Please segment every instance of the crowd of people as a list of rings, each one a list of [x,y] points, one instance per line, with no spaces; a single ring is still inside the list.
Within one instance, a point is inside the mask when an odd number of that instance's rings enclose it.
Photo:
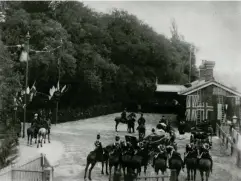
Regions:
[[[171,143],[175,142],[175,138],[173,131],[170,127],[170,123],[168,121],[165,117],[166,116],[162,116],[161,120],[159,122],[156,127],[156,129],[152,127],[151,134],[146,137],[147,138],[153,137],[162,136],[162,133],[164,133],[164,138],[166,133],[170,134],[169,140],[168,143],[170,144],[166,144],[166,142],[161,143],[158,145],[151,145],[151,139],[137,140],[136,142],[132,142],[128,140],[121,140],[119,135],[115,135],[115,140],[113,144],[111,144],[112,150],[118,150],[123,153],[123,152],[128,153],[133,156],[138,152],[146,148],[147,144],[148,146],[149,151],[152,155],[152,167],[155,167],[155,161],[159,158],[164,158],[166,161],[166,167],[170,169],[170,160],[174,158],[178,160],[182,163],[182,169],[184,169],[185,168],[186,160],[190,155],[190,153],[194,153],[199,161],[202,158],[206,158],[210,160],[211,161],[211,165],[213,165],[212,157],[211,156],[209,152],[210,148],[208,143],[204,143],[201,147],[198,147],[195,143],[191,143],[186,145],[186,151],[184,155],[184,159],[182,159],[181,154],[174,147]],[[103,147],[101,141],[101,137],[98,133],[97,138],[97,139],[94,144],[95,146],[95,150],[104,148]],[[141,115],[139,119],[138,120],[138,124],[141,125],[145,125],[146,121],[142,112]],[[126,108],[121,115],[122,119],[126,119]],[[157,128],[158,132],[157,134],[156,130]]]

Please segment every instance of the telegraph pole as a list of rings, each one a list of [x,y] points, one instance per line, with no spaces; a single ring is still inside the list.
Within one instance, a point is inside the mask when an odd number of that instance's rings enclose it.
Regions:
[[[27,49],[25,49],[27,52],[26,62],[25,81],[25,87],[24,102],[24,114],[23,129],[23,138],[25,138],[25,131],[26,115],[27,99],[27,95],[28,79],[28,67],[29,51],[29,44],[30,36],[29,31],[26,36],[26,41],[24,45],[24,47]]]

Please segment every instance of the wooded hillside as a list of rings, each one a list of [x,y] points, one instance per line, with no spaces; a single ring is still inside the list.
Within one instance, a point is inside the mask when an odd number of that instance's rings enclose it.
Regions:
[[[156,32],[149,26],[145,24],[135,16],[126,12],[115,10],[110,14],[105,14],[94,12],[80,2],[33,2],[5,2],[3,10],[6,13],[5,22],[1,22],[2,40],[5,45],[11,45],[22,44],[28,31],[31,35],[30,44],[30,49],[33,50],[53,49],[61,45],[61,38],[63,42],[63,48],[59,49],[50,53],[30,53],[29,70],[29,83],[30,87],[36,80],[36,87],[39,92],[49,94],[49,89],[54,85],[56,86],[58,78],[58,60],[60,57],[61,75],[60,85],[68,84],[69,89],[62,97],[60,103],[61,109],[70,109],[79,108],[84,109],[98,105],[108,105],[116,103],[126,103],[130,102],[141,103],[151,101],[156,88],[155,83],[157,77],[160,83],[167,84],[168,83],[183,84],[188,83],[190,43],[185,41],[177,30],[176,22],[170,23],[173,37],[170,39]],[[19,51],[13,48],[8,48],[12,58],[16,63],[14,70],[22,75],[22,85],[24,80],[25,64],[19,61]],[[54,105],[48,101],[47,97],[41,96],[36,96],[28,108],[53,107]],[[196,79],[196,66],[192,67],[192,80]],[[194,66],[195,64],[195,53],[192,51],[192,60]]]

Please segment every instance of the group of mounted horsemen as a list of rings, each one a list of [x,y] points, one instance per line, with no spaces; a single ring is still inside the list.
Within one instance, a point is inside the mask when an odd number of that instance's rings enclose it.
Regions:
[[[195,180],[196,176],[196,170],[199,169],[201,175],[202,181],[204,180],[204,172],[207,180],[208,180],[209,175],[212,171],[213,163],[212,158],[209,152],[211,143],[207,137],[211,134],[210,130],[205,130],[207,123],[192,128],[192,134],[190,139],[190,143],[186,145],[186,151],[183,159],[177,149],[177,145],[175,141],[176,138],[175,131],[165,118],[164,115],[155,128],[152,128],[152,133],[145,137],[145,131],[143,136],[139,133],[141,129],[145,130],[145,119],[142,112],[138,122],[139,139],[133,136],[125,136],[125,140],[121,140],[119,136],[116,134],[114,143],[108,145],[104,147],[101,142],[101,138],[100,134],[97,135],[97,139],[94,144],[96,148],[88,154],[87,159],[87,165],[86,165],[84,178],[86,179],[88,169],[89,167],[89,180],[91,180],[91,172],[97,162],[102,162],[102,169],[101,173],[104,174],[104,163],[106,167],[106,173],[111,175],[112,167],[114,167],[114,174],[119,173],[120,169],[122,168],[124,176],[132,175],[134,178],[141,174],[141,168],[144,168],[144,172],[146,175],[147,167],[150,162],[157,176],[161,171],[163,176],[167,169],[176,170],[177,181],[180,170],[184,170],[185,166],[187,170],[187,179]],[[116,126],[116,130],[117,132],[117,127],[120,122],[127,124],[129,132],[133,125],[133,124],[131,119],[135,119],[135,113],[131,113],[127,118],[125,109],[120,118],[115,118]],[[128,126],[128,120],[131,120],[131,124]]]
[[[32,145],[32,139],[35,138],[35,145],[37,142],[37,148],[39,147],[39,143],[40,144],[42,148],[42,142],[44,139],[44,144],[47,136],[48,136],[48,141],[50,144],[50,138],[51,120],[51,113],[48,113],[48,114],[41,110],[40,109],[39,114],[37,113],[34,114],[34,117],[31,122],[31,126],[27,129],[28,143],[28,144]]]

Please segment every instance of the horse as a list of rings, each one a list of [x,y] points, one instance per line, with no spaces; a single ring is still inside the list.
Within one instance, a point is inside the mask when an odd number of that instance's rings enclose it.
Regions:
[[[27,134],[28,140],[27,141],[27,145],[30,145],[28,144],[32,145],[32,139],[37,137],[35,137],[35,134],[36,130],[35,132],[36,128],[33,126],[29,127],[27,130]],[[37,141],[37,139],[35,139],[35,144]]]
[[[126,130],[130,133],[133,132],[131,133],[135,133],[135,126],[136,118],[135,120],[136,116],[135,113],[131,113],[127,118],[128,122],[127,123],[128,130]]]
[[[128,115],[126,120],[121,117],[117,117],[113,120],[116,122],[115,127],[116,133],[118,128],[119,123],[128,124],[128,117],[132,117],[136,118],[136,114],[134,113],[130,113],[130,115]],[[128,132],[128,128],[127,126],[127,130]]]
[[[185,156],[186,158],[185,159],[187,171],[187,180],[189,181],[190,179],[190,173],[191,175],[191,180],[194,180],[195,181],[196,179],[197,162],[198,152],[197,154],[196,148],[193,148],[191,151],[187,152],[186,156]]]
[[[111,180],[112,168],[114,165],[114,175],[115,175],[118,168],[119,165],[120,167],[121,157],[121,150],[119,149],[113,149],[109,154],[109,173],[110,175],[109,180]]]
[[[50,135],[49,134],[47,129],[45,128],[40,128],[38,132],[38,135],[37,148],[39,148],[39,144],[40,142],[42,148],[42,141],[44,138],[44,142],[45,144],[46,136],[46,135]],[[48,141],[50,144],[50,141],[49,136],[48,137]]]
[[[175,156],[174,154],[173,156],[174,150],[169,150],[169,148],[167,152],[169,153],[169,169],[174,170],[176,170],[176,181],[178,181],[178,177],[182,168],[183,168],[183,160],[180,158],[175,157],[177,156],[176,154],[181,154],[177,152],[176,152]]]
[[[139,135],[139,140],[143,140],[145,136],[146,130],[146,129],[144,125],[139,125],[137,128]]]
[[[162,175],[164,175],[164,172],[165,174],[167,168],[166,163],[167,161],[166,156],[167,158],[166,152],[161,153],[163,154],[159,154],[155,161],[154,168],[156,175],[160,174],[159,173],[160,170],[162,173]],[[162,179],[162,181],[164,181],[164,177]],[[157,180],[158,181],[158,177]]]
[[[101,162],[102,164],[102,169],[101,173],[104,174],[104,163],[106,163],[106,175],[110,174],[108,172],[108,162],[109,156],[110,146],[108,146],[104,148],[100,147],[98,147],[93,151],[91,151],[88,155],[86,160],[87,160],[85,171],[84,179],[86,179],[86,175],[90,164],[91,166],[89,170],[89,180],[93,180],[91,178],[91,172],[94,167],[95,166],[97,162]]]
[[[201,180],[204,181],[204,174],[205,172],[206,180],[207,181],[208,181],[209,175],[210,177],[211,167],[211,161],[209,159],[205,158],[201,158],[199,161],[198,166],[199,172],[200,170]]]

